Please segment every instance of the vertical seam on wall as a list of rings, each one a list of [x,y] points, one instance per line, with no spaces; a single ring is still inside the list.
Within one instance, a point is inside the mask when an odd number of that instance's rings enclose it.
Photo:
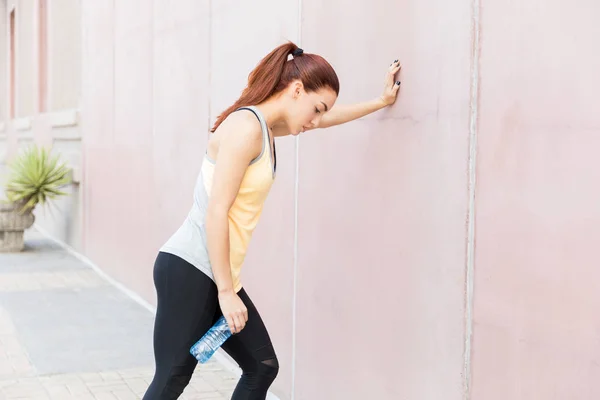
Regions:
[[[43,112],[47,113],[52,111],[50,101],[51,103],[51,95],[50,91],[52,86],[50,80],[52,79],[50,58],[49,55],[52,54],[52,42],[51,31],[52,25],[51,1],[45,3],[45,13],[44,17],[45,31],[43,40],[40,36],[41,21],[40,16],[41,12],[40,3],[38,0],[37,5],[37,18],[36,18],[38,46],[36,50],[37,56],[38,74],[37,72],[38,85],[36,89],[38,93],[38,114],[42,113],[39,109],[40,102],[39,98],[40,94],[39,88],[41,87],[39,78],[40,74],[40,46],[42,45],[42,41],[45,41],[45,63],[44,67],[45,81],[45,98],[43,101],[45,108]],[[82,7],[80,3],[80,23],[82,20]],[[79,100],[81,97],[81,88],[79,94]]]
[[[113,10],[112,8],[113,16],[113,28],[112,61],[112,118],[112,137],[113,142],[115,137],[116,105],[116,45],[117,41],[116,34],[117,28],[116,30],[117,18],[118,20],[116,5],[116,0],[113,0]]]
[[[295,157],[296,161],[295,170],[294,206],[294,234],[293,267],[293,287],[292,310],[292,371],[291,394],[291,399],[295,400],[296,356],[296,341],[297,319],[297,275],[298,253],[298,205],[299,183],[299,137],[295,137]]]
[[[46,72],[47,76],[46,103],[46,112],[51,112],[52,108],[51,102],[52,94],[50,91],[53,85],[49,82],[52,77],[52,72],[50,58],[48,55],[52,54],[53,49],[51,48],[52,44],[52,38],[50,37],[52,33],[52,27],[51,25],[53,20],[52,17],[51,7],[52,1],[46,3],[46,21],[46,37],[47,45],[46,49],[47,59]],[[37,7],[39,12],[39,2],[37,2]],[[38,95],[39,93],[39,85],[38,87]],[[39,23],[39,17],[37,22]],[[39,61],[38,63],[38,69],[39,67]],[[39,70],[38,72],[38,78],[39,76]],[[38,104],[39,106],[39,99]],[[39,34],[38,37],[39,40]],[[38,53],[39,56],[39,50]]]
[[[19,118],[20,110],[20,97],[19,93],[20,85],[19,61],[20,57],[20,36],[19,31],[20,25],[19,20],[21,11],[18,3],[15,1],[14,8],[14,23],[13,30],[14,28],[13,37],[14,45],[13,54],[14,60],[13,64],[14,66],[13,70],[14,76],[14,113],[13,120]],[[18,133],[14,129],[16,137],[18,137]]]
[[[4,94],[6,107],[5,112],[5,117],[3,121],[1,121],[5,123],[5,130],[4,134],[8,140],[8,128],[7,124],[11,119],[11,98],[10,94],[11,90],[11,70],[10,65],[12,56],[10,46],[11,37],[10,28],[10,18],[12,10],[11,5],[5,2],[6,6],[5,9],[6,11],[5,20],[6,27],[5,31],[6,37],[5,43],[7,56],[5,60],[5,65],[6,77],[5,82],[7,83],[6,90]]]
[[[81,158],[80,163],[80,176],[81,204],[79,205],[81,212],[81,234],[80,251],[87,254],[86,241],[87,236],[86,232],[88,220],[86,209],[89,198],[87,184],[87,159],[86,155],[87,151],[86,145],[85,122],[80,122],[80,130],[81,134],[80,149]],[[80,69],[80,77],[78,103],[79,115],[85,115],[83,87],[83,82],[86,76],[86,71],[84,70],[89,63],[89,59],[85,49],[89,30],[86,29],[85,19],[87,19],[86,7],[81,1],[80,6],[80,50],[81,54]],[[48,32],[48,14],[46,14],[47,21],[46,30]],[[48,65],[48,46],[46,49],[47,55],[46,60]],[[46,101],[46,109],[48,109],[48,98]],[[48,93],[48,84],[46,90],[46,96]],[[45,7],[49,7],[47,2]],[[47,75],[47,83],[49,78]]]
[[[478,123],[479,83],[480,32],[481,28],[480,19],[481,0],[472,0],[472,42],[470,92],[469,156],[468,168],[469,172],[468,193],[469,191],[468,211],[466,277],[465,337],[464,356],[464,369],[463,373],[464,399],[469,400],[471,388],[471,364],[473,329],[474,283],[475,230],[476,161],[477,151]]]
[[[33,112],[29,115],[33,118],[41,113],[39,109],[39,94],[40,82],[39,78],[40,74],[40,67],[39,63],[40,59],[39,55],[40,43],[39,37],[40,35],[40,14],[39,10],[40,4],[39,0],[34,2],[32,9],[32,48],[32,55],[33,73],[34,76],[32,82],[34,87],[33,94],[33,104],[34,102]]]
[[[296,370],[297,348],[296,344],[297,338],[296,334],[297,328],[297,295],[298,263],[298,226],[299,204],[299,174],[300,162],[299,158],[300,154],[299,148],[300,144],[300,138],[298,134],[295,139],[295,158],[296,162],[295,169],[294,207],[294,249],[293,272],[293,288],[292,311],[292,366],[291,389],[291,400],[295,400],[296,378]],[[297,43],[301,47],[302,39],[302,0],[298,0],[298,23]]]
[[[212,0],[208,0],[208,47],[208,53],[207,78],[208,82],[207,99],[207,106],[208,114],[207,118],[208,130],[210,133],[211,125],[211,118],[212,110],[211,105],[212,83],[212,27],[212,23],[213,19],[212,12]]]
[[[156,50],[155,45],[156,41],[155,39],[156,35],[155,31],[156,23],[156,2],[152,1],[150,6],[152,14],[150,20],[150,73],[151,77],[150,88],[150,105],[151,125],[150,129],[152,138],[151,142],[152,160],[155,154],[154,150],[156,145],[156,131],[155,104],[156,81],[155,72],[155,56]],[[154,161],[151,164],[151,173],[154,177],[155,167]]]

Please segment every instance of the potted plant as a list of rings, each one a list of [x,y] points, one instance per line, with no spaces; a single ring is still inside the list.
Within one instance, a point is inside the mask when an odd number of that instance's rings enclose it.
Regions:
[[[9,176],[4,188],[6,199],[0,203],[0,252],[15,252],[22,251],[24,247],[24,231],[33,225],[35,218],[33,212],[37,205],[41,205],[58,196],[67,195],[59,189],[70,182],[70,170],[58,155],[50,156],[49,151],[43,147],[31,146],[19,154],[9,165]]]

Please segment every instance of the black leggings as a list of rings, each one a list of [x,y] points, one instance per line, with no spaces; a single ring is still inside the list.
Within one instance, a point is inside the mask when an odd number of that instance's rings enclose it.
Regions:
[[[190,348],[222,315],[218,301],[218,292],[215,283],[201,271],[175,255],[159,252],[154,267],[154,281],[157,293],[157,309],[154,330],[154,348],[156,368],[154,377],[143,399],[148,400],[158,400],[177,399],[186,387],[197,364],[197,360],[188,352]],[[242,376],[232,396],[232,400],[265,400],[268,389],[278,373],[278,361],[268,333],[260,316],[244,289],[237,293],[248,309],[248,320],[241,332],[230,337],[222,347],[239,365],[243,371]]]

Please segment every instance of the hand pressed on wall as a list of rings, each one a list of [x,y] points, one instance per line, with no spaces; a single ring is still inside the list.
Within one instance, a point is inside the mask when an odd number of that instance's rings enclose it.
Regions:
[[[397,95],[399,91],[400,86],[400,82],[398,79],[396,82],[396,74],[400,71],[401,67],[399,60],[395,60],[388,68],[385,79],[383,95],[382,93],[381,98],[385,105],[392,105],[396,101]]]

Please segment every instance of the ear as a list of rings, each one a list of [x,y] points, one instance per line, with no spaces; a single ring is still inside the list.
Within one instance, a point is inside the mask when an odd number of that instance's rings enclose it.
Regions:
[[[301,94],[304,89],[303,87],[303,83],[299,80],[294,80],[290,85],[291,94],[294,99],[295,99],[299,98]]]

